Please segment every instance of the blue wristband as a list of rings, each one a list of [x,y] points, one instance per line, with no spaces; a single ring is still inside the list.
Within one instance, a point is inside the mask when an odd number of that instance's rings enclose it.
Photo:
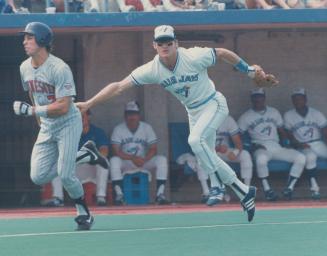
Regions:
[[[243,73],[248,73],[249,69],[249,65],[242,59],[240,59],[240,61],[235,65],[234,66],[237,70]]]

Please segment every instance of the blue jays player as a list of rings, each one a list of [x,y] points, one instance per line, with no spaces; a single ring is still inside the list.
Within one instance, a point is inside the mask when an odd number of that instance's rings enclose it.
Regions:
[[[311,107],[307,107],[307,96],[304,88],[295,88],[291,96],[294,107],[295,108],[285,113],[284,117],[285,127],[289,133],[291,142],[294,147],[302,152],[306,157],[306,168],[309,174],[311,195],[313,199],[320,199],[319,187],[316,180],[317,166],[317,157],[327,158],[327,148],[326,144],[327,134],[327,121],[325,116],[319,111]]]
[[[248,132],[254,147],[254,157],[256,164],[258,176],[261,179],[267,201],[274,201],[277,199],[277,195],[270,186],[268,182],[269,171],[268,168],[268,162],[273,159],[286,161],[292,163],[287,186],[283,193],[286,198],[291,199],[292,193],[295,185],[298,179],[302,174],[305,163],[305,156],[296,150],[282,147],[279,143],[279,132],[283,138],[287,137],[283,127],[283,120],[277,109],[265,105],[265,91],[261,88],[252,90],[251,95],[252,108],[245,112],[238,120],[239,127],[242,133]]]
[[[111,171],[111,177],[113,186],[116,196],[114,203],[117,205],[121,205],[123,201],[122,181],[124,173],[146,170],[147,171],[155,171],[157,184],[156,202],[159,204],[164,204],[168,203],[164,195],[165,185],[168,174],[168,168],[167,157],[157,154],[157,145],[158,139],[152,127],[147,123],[140,120],[140,111],[139,104],[135,101],[131,101],[126,104],[124,113],[125,121],[115,127],[111,137],[112,148],[115,156],[110,159]]]
[[[190,133],[188,141],[199,162],[203,169],[207,171],[210,178],[212,186],[209,199],[213,200],[220,195],[219,184],[223,183],[231,187],[240,199],[241,203],[248,215],[248,221],[252,221],[255,211],[255,201],[256,188],[247,186],[238,180],[233,170],[223,161],[218,157],[215,151],[215,136],[217,127],[224,121],[228,114],[228,109],[226,99],[220,92],[216,91],[214,83],[208,77],[207,69],[211,66],[215,65],[218,60],[222,60],[232,65],[240,71],[248,75],[255,80],[266,75],[262,69],[258,66],[250,66],[236,54],[224,48],[204,48],[196,47],[188,49],[178,47],[178,43],[176,39],[173,27],[166,25],[155,27],[153,47],[158,53],[153,60],[143,65],[136,69],[122,81],[109,84],[96,95],[88,101],[82,103],[78,103],[78,107],[83,111],[100,103],[105,101],[127,89],[135,86],[139,87],[144,84],[158,84],[171,93],[185,106],[188,113],[190,128]],[[216,203],[220,202],[217,198]]]
[[[24,90],[28,92],[33,105],[19,101],[15,101],[13,106],[15,114],[25,116],[35,116],[40,124],[40,130],[35,144],[33,148],[31,159],[31,178],[34,183],[40,185],[47,183],[55,177],[59,175],[63,184],[69,195],[74,201],[76,206],[78,215],[75,219],[78,225],[77,230],[89,230],[93,223],[93,219],[85,203],[83,187],[75,175],[76,159],[79,141],[82,130],[81,114],[74,104],[73,99],[76,94],[74,80],[69,66],[60,59],[50,53],[52,44],[53,33],[50,27],[43,23],[37,22],[32,22],[27,24],[23,32],[24,38],[23,44],[25,51],[29,58],[22,63],[20,67],[20,71],[22,83]]]

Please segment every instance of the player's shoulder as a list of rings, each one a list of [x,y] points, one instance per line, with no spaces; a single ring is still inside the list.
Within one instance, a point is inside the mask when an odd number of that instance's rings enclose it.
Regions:
[[[24,70],[31,66],[31,57],[28,58],[22,62],[20,66],[20,70]]]
[[[242,114],[241,115],[239,119],[239,120],[247,118],[250,116],[251,116],[255,113],[252,108],[251,108],[247,110]]]
[[[144,121],[140,121],[140,125],[139,123],[140,127],[147,129],[152,129],[152,128],[151,124],[148,123]]]
[[[186,48],[188,49],[181,47],[178,48],[179,52],[183,55],[186,55],[190,57],[191,58],[195,58],[204,54],[209,53],[207,52],[212,52],[213,50],[212,48],[204,47],[194,46],[196,47]]]
[[[280,112],[277,108],[270,106],[266,106],[267,111],[265,111],[269,114],[280,114]]]
[[[292,116],[296,115],[296,113],[295,109],[291,109],[287,111],[284,113],[284,118],[290,118]]]

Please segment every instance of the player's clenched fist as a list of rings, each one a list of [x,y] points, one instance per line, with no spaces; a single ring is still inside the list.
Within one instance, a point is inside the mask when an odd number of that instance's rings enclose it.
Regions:
[[[13,108],[16,115],[31,116],[33,114],[33,110],[32,106],[25,102],[19,101],[15,101],[13,104]]]

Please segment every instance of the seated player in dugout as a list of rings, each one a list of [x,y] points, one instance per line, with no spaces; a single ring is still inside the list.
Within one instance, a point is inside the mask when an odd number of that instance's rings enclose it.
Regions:
[[[110,159],[112,184],[115,195],[114,204],[119,205],[124,204],[124,196],[122,184],[124,173],[143,170],[152,171],[156,172],[157,189],[155,201],[159,204],[166,204],[168,202],[165,196],[165,187],[168,174],[168,168],[167,157],[157,154],[157,145],[158,139],[151,125],[141,120],[140,109],[139,104],[135,101],[130,101],[125,105],[124,117],[125,121],[114,128],[111,138],[112,149],[114,156]]]
[[[290,140],[292,146],[304,154],[306,158],[306,163],[305,167],[308,172],[311,195],[312,199],[316,200],[320,199],[320,189],[317,180],[317,158],[319,157],[327,159],[327,148],[326,144],[327,138],[327,120],[323,113],[307,105],[307,94],[305,88],[295,88],[292,93],[291,98],[294,108],[286,112],[284,116],[285,127],[288,133]]]
[[[84,184],[90,182],[96,184],[96,204],[99,206],[107,206],[107,186],[109,171],[109,164],[107,160],[109,152],[109,141],[103,129],[100,128],[91,123],[90,118],[91,113],[92,112],[88,111],[82,114],[82,119],[83,129],[79,144],[79,148],[82,148],[83,145],[87,145],[91,147],[96,147],[96,148],[103,158],[99,158],[97,162],[92,164],[89,162],[78,164],[76,168],[76,175],[83,185]],[[52,180],[52,199],[41,202],[42,205],[52,207],[64,206],[64,196],[63,187],[60,178],[56,177],[56,178]],[[87,152],[80,156],[79,156],[78,160],[82,159],[89,152]],[[90,193],[93,191],[85,191],[85,193]]]
[[[278,110],[272,107],[266,105],[266,96],[265,91],[261,88],[252,90],[250,98],[252,104],[252,108],[246,111],[238,120],[238,124],[242,133],[248,132],[252,143],[252,150],[258,176],[261,180],[265,195],[267,201],[276,201],[279,197],[271,187],[268,181],[269,174],[268,163],[271,160],[279,160],[288,162],[292,164],[289,175],[286,188],[281,192],[286,199],[292,199],[293,191],[296,183],[302,174],[305,163],[305,156],[298,151],[290,148],[282,147],[279,142],[287,139],[287,134],[283,127],[283,120]]]

